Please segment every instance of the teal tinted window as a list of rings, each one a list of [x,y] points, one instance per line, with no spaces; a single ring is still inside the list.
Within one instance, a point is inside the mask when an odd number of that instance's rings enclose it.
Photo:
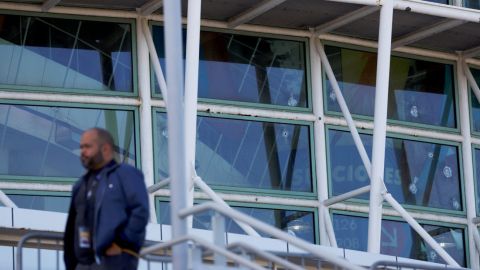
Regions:
[[[386,138],[385,167],[384,181],[388,190],[399,203],[459,211],[463,209],[460,188],[460,180],[458,154],[458,148],[453,146],[394,138]],[[369,178],[354,144],[351,134],[345,131],[328,130],[328,138],[329,175],[333,195],[339,195],[352,190],[369,185]],[[372,136],[363,134],[361,137],[367,151],[371,157]],[[368,199],[368,193],[361,196],[362,199]]]
[[[311,243],[315,243],[315,231],[314,212],[291,210],[244,207],[232,206],[232,208],[282,230]],[[212,212],[204,212],[193,216],[193,227],[199,229],[212,230],[211,218]],[[160,205],[158,219],[159,224],[166,224],[170,225],[170,203],[161,201],[159,204]],[[226,231],[231,233],[246,234],[232,219],[226,217]],[[263,237],[269,237],[269,235],[261,232],[257,232]]]
[[[99,22],[14,15],[0,15],[0,79],[0,84],[9,85],[48,87],[48,91],[54,88],[60,88],[107,91],[133,92],[132,59],[132,46],[131,25],[126,23]]]
[[[474,163],[475,161],[474,167],[476,183],[476,203],[477,207],[476,208],[477,212],[477,216],[480,216],[480,149],[477,148],[476,150],[474,147],[473,151],[474,157]]]
[[[121,110],[74,108],[0,104],[0,175],[19,176],[72,177],[79,177],[84,170],[80,162],[79,142],[83,131],[96,126],[105,128],[111,132],[114,138],[120,161],[135,164],[136,157],[135,150],[134,115],[133,111]]]
[[[69,208],[70,201],[70,197],[64,196],[50,196],[30,195],[8,194],[8,197],[20,208],[58,212],[67,213]]]
[[[454,104],[454,89],[453,66],[445,64],[392,56],[391,61],[390,81],[388,102],[388,119],[397,120],[413,123],[425,124],[451,128],[456,128]],[[326,51],[343,95],[351,113],[366,116],[373,116],[375,92],[377,55],[374,53],[334,47],[326,46]],[[332,87],[327,79],[326,84],[326,107],[328,111],[341,112]]]
[[[306,65],[305,42],[234,34],[205,31],[201,31],[200,42],[199,82],[198,97],[201,98],[267,104],[292,107],[307,107]],[[163,27],[153,26],[153,35],[160,60],[164,68],[165,55],[164,54]],[[161,93],[157,84],[155,93]]]
[[[464,6],[469,8],[476,9],[480,9],[480,2],[477,0],[464,0],[463,2]]]
[[[313,192],[312,181],[309,126],[296,124],[278,123],[244,120],[199,116],[197,126],[196,159],[196,170],[198,174],[206,183],[219,187],[231,188],[235,187],[307,192]],[[166,117],[165,113],[157,113],[156,128],[156,154],[157,175],[164,179],[168,174],[168,167]]]
[[[439,263],[445,263],[443,259],[405,222],[389,220],[382,220],[381,245],[381,253],[391,255]],[[365,251],[367,251],[368,237],[368,219],[365,217],[353,216],[338,214],[333,214],[333,224],[338,246],[344,248]],[[422,224],[422,226],[447,252],[451,256],[461,265],[466,266],[465,245],[465,230],[458,228]]]
[[[472,125],[471,129],[475,132],[480,132],[480,104],[477,98],[473,92],[474,91],[470,91],[471,99],[471,103],[472,111],[471,109],[472,118],[472,122],[471,120]],[[480,82],[480,70],[471,68],[472,69],[470,69],[478,85]]]

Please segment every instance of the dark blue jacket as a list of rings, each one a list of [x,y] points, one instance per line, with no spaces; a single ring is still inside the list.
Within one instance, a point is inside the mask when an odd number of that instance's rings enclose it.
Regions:
[[[114,242],[123,248],[138,252],[143,244],[145,237],[149,214],[149,209],[148,196],[143,175],[140,171],[130,165],[122,164],[118,164],[113,162],[103,168],[100,173],[96,195],[94,219],[94,226],[92,234],[92,246],[94,250],[97,261],[104,255],[107,248]],[[88,179],[87,173],[79,179],[75,184],[72,190],[72,197],[64,237],[64,259],[67,270],[74,269],[78,263],[75,254],[75,241],[74,237],[76,233],[76,211],[74,202],[81,185],[85,183]]]

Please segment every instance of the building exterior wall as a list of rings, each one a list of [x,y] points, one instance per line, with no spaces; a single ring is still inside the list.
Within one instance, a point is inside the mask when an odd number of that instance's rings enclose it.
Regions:
[[[207,21],[201,31],[196,158],[196,173],[233,207],[313,243],[322,244],[321,200],[367,185],[369,180],[336,102],[336,97],[323,73],[308,33],[278,30],[273,35],[259,28],[229,30]],[[153,72],[138,54],[136,19],[0,11],[0,178],[8,195],[20,207],[62,212],[67,211],[69,196],[64,187],[72,184],[81,173],[78,144],[82,131],[94,126],[100,126],[112,132],[117,143],[119,160],[154,172],[147,183],[156,183],[168,177],[166,109]],[[470,266],[467,225],[467,192],[474,192],[478,201],[478,183],[474,191],[465,189],[459,95],[459,75],[456,60],[405,52],[393,53],[390,77],[388,122],[384,181],[389,191],[462,266]],[[374,49],[349,42],[339,42],[327,38],[322,41],[344,96],[358,126],[367,152],[371,153],[375,86],[376,54]],[[444,262],[390,207],[384,207],[381,253],[437,262]],[[365,251],[367,244],[368,194],[329,207],[339,247]],[[468,95],[475,183],[480,180],[475,171],[480,167],[480,106],[474,95]],[[168,189],[162,189],[153,194],[159,224],[169,224]],[[161,64],[164,65],[162,21],[152,19],[149,23]],[[142,132],[152,133],[153,155],[141,160]],[[145,98],[139,90],[139,78],[147,74],[150,79],[149,104],[141,103]],[[195,228],[211,229],[209,216],[196,216],[193,224]],[[241,229],[232,221],[227,221],[228,232],[241,233]],[[141,106],[149,106],[152,121],[144,124],[145,112]],[[201,192],[195,192],[195,202],[201,202],[208,198]],[[480,67],[470,66],[474,76],[480,80]],[[21,185],[28,182],[34,189]]]

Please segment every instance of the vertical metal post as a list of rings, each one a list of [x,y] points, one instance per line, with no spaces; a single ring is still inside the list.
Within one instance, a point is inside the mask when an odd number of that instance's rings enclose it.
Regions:
[[[217,212],[215,212],[212,217],[212,222],[213,228],[212,226],[213,234],[213,240],[214,244],[218,247],[225,248],[226,244],[226,240],[225,221],[225,217],[221,214]],[[226,267],[227,264],[226,257],[221,255],[215,252],[214,257],[214,262],[215,266],[220,267]]]
[[[140,111],[140,129],[141,165],[144,174],[146,186],[150,186],[154,184],[153,153],[153,131],[150,86],[150,72],[149,53],[144,34],[142,30],[142,21],[141,17],[138,17],[136,22],[137,34],[137,48],[138,70],[138,82],[139,94],[141,102]],[[149,195],[150,215],[150,222],[157,223],[154,199],[154,195]]]
[[[201,0],[188,0],[188,11],[187,28],[185,76],[185,121],[186,145],[187,162],[191,168],[188,172],[188,176],[189,184],[187,193],[188,205],[193,207],[193,182],[195,166],[196,134],[197,110],[198,84],[199,60],[200,30]],[[188,217],[188,226],[192,228],[192,217]]]
[[[316,182],[318,191],[318,200],[322,202],[328,198],[327,163],[325,153],[326,153],[325,140],[325,130],[324,123],[322,87],[321,64],[321,60],[316,50],[316,46],[318,46],[318,37],[312,34],[309,41],[312,81],[312,96],[313,112],[316,118],[314,123],[315,153]],[[320,203],[318,208],[319,216],[319,221],[320,243],[323,245],[329,245],[325,222],[326,215],[322,212],[328,211],[328,207],[324,207],[322,203]]]
[[[457,66],[457,73],[459,92],[459,100],[460,122],[461,133],[463,138],[462,147],[462,152],[464,179],[465,186],[466,206],[468,225],[468,231],[469,247],[471,266],[472,269],[480,269],[478,250],[475,248],[474,231],[478,229],[474,223],[472,219],[476,217],[475,188],[473,170],[473,157],[471,139],[470,117],[469,110],[470,106],[468,96],[469,91],[466,75],[466,70],[463,70],[468,67],[465,63],[462,55],[459,55]]]
[[[185,120],[184,83],[182,47],[181,2],[182,1],[165,1],[164,6],[165,34],[165,38],[168,96],[167,109],[169,144],[168,142],[169,158],[169,164],[171,184],[171,211],[172,239],[176,239],[184,236],[188,234],[188,228],[186,220],[179,217],[178,212],[188,206],[187,194],[188,184],[189,166],[186,159]],[[188,247],[186,242],[173,246],[172,253],[173,270],[186,270],[188,265],[186,258],[188,258]]]
[[[375,253],[380,253],[382,206],[383,198],[382,194],[384,187],[383,180],[385,151],[386,131],[386,127],[388,100],[389,74],[390,66],[391,44],[393,13],[393,0],[385,0],[381,9],[380,14],[377,62],[375,102],[374,125],[373,138],[371,184],[369,210],[368,245],[368,252]]]

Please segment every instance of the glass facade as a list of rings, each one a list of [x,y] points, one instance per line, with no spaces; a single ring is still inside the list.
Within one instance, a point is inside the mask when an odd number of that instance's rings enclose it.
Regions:
[[[320,244],[318,214],[319,194],[327,193],[331,197],[369,185],[369,178],[339,109],[338,100],[324,74],[312,72],[310,51],[307,38],[209,28],[201,30],[198,102],[202,105],[198,112],[195,168],[198,175],[215,190],[223,194],[234,208],[311,243]],[[168,128],[165,109],[153,72],[149,88],[153,101],[145,103],[153,111],[151,124],[153,137],[153,156],[140,162],[140,133],[151,130],[140,130],[139,119],[143,116],[137,92],[136,34],[133,20],[51,15],[6,14],[2,11],[0,18],[0,92],[48,93],[48,102],[35,96],[0,100],[0,182],[46,184],[71,183],[84,172],[79,160],[79,141],[83,130],[96,126],[108,129],[113,134],[119,161],[138,166],[146,164],[154,170],[154,179],[148,179],[152,184],[168,177]],[[462,266],[468,266],[467,207],[462,151],[456,70],[453,62],[406,54],[392,56],[391,63],[384,179],[387,189],[397,201],[420,217],[421,224]],[[371,159],[377,54],[365,48],[336,44],[326,45],[325,49],[347,104],[355,119],[362,121],[361,139]],[[337,241],[340,247],[358,250],[367,250],[368,197],[367,193],[330,208]],[[435,262],[444,262],[398,215],[389,213],[382,223],[381,253]],[[11,190],[8,195],[19,207],[60,212],[68,211],[69,194],[29,190]],[[470,119],[474,147],[476,210],[480,216],[480,143],[480,104],[471,93]],[[165,67],[163,28],[153,21],[151,29],[161,64]],[[170,224],[169,198],[156,196],[158,220],[161,224]],[[210,213],[194,216],[194,228],[211,229]],[[234,221],[226,220],[227,232],[244,233]],[[314,102],[323,102],[325,118],[313,113]],[[322,78],[323,87],[313,90],[309,78]],[[313,127],[324,124],[325,133],[321,134]],[[471,68],[474,76],[480,80],[480,69]],[[314,90],[321,94],[317,101],[310,98]],[[195,199],[205,199],[197,191]]]
[[[0,177],[5,178],[14,176],[33,177],[58,177],[75,179],[82,175],[84,170],[79,161],[80,157],[79,144],[82,132],[92,127],[101,127],[111,131],[115,141],[119,160],[135,165],[136,161],[134,112],[126,110],[94,109],[66,107],[7,104],[0,104]]]
[[[232,206],[232,208],[266,223],[311,243],[315,243],[315,215],[313,211],[292,210],[265,208],[242,207],[238,206]],[[193,217],[193,227],[199,229],[212,230],[212,224],[211,220],[212,216],[212,212],[204,212]],[[159,207],[157,216],[159,224],[170,225],[170,203],[163,201],[158,202]],[[240,234],[246,234],[236,222],[227,217],[225,220],[226,232]],[[269,237],[266,233],[259,232],[262,237]]]
[[[411,205],[458,211],[463,209],[458,157],[458,148],[454,146],[431,143],[389,137],[386,139],[384,181],[388,190],[398,202]],[[328,140],[329,176],[333,195],[338,195],[365,186],[369,184],[369,178],[354,143],[350,132],[337,130],[329,129],[327,135]],[[371,159],[372,136],[367,134],[361,134],[362,141]],[[368,199],[369,194],[361,195],[361,199]]]
[[[201,115],[197,121],[196,166],[197,173],[206,183],[218,187],[232,187],[305,192],[313,192],[313,184],[310,139],[310,125],[283,123],[277,123],[239,119],[211,117]],[[156,149],[155,154],[157,167],[157,175],[161,178],[166,178],[168,174],[168,161],[167,148],[168,142],[166,114],[158,112],[156,119]]]
[[[268,104],[280,106],[304,108],[308,106],[306,61],[305,42],[292,40],[283,40],[272,38],[207,31],[201,31],[200,40],[200,52],[198,98],[211,99],[234,102],[242,102]],[[153,25],[152,31],[161,64],[165,67],[165,60],[163,38],[163,27]],[[155,92],[161,93],[157,84]]]
[[[0,14],[0,78],[0,85],[19,86],[37,86],[44,87],[50,91],[56,89],[60,91],[67,89],[126,92],[133,92],[133,62],[131,25],[127,23],[119,23],[26,16]]]
[[[388,102],[388,119],[400,121],[407,123],[423,124],[449,128],[456,128],[453,65],[393,56],[391,60],[390,81]],[[376,71],[377,55],[374,53],[331,46],[326,46],[325,51],[329,59],[342,93],[351,113],[363,116],[373,116],[374,106]],[[325,80],[325,100],[327,111],[341,112],[329,80]]]
[[[441,257],[406,223],[401,221],[384,219],[382,222],[381,241],[381,253],[391,255],[439,263],[445,263]],[[335,233],[339,247],[367,251],[368,217],[355,216],[340,214],[333,214],[333,223]],[[461,265],[466,267],[465,246],[465,231],[461,228],[422,224],[422,227]]]

